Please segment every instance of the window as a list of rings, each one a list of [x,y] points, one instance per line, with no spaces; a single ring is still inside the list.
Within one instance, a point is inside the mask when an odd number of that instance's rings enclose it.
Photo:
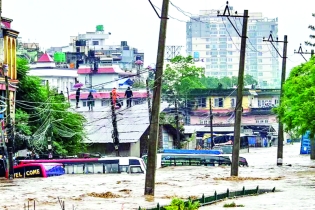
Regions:
[[[210,124],[210,120],[200,120],[200,124],[206,124],[204,125],[209,124]]]
[[[235,98],[231,98],[231,107],[233,107],[233,109],[236,105],[236,99]]]
[[[258,59],[258,63],[262,63],[262,59]]]
[[[92,45],[95,46],[95,45],[99,45],[99,41],[92,41]]]
[[[215,98],[214,102],[214,106],[217,107],[223,107],[224,98]]]
[[[209,42],[211,40],[208,38],[206,38],[206,42]]]
[[[198,107],[204,107],[202,108],[206,107],[206,98],[198,98]]]
[[[210,51],[206,51],[206,55],[210,55],[212,53]]]
[[[212,59],[211,57],[211,62],[217,62],[218,60],[218,58],[217,57],[213,57]]]
[[[210,48],[210,45],[206,45],[206,48]]]
[[[268,123],[268,119],[256,119],[256,123]]]
[[[228,62],[232,62],[232,58],[228,58]]]
[[[220,65],[220,69],[226,69],[227,66],[225,65]]]
[[[227,58],[225,57],[220,57],[220,62],[225,63],[227,62]]]
[[[267,105],[267,107],[272,105],[272,100],[266,99],[261,99],[263,100],[258,100],[258,107],[266,107]]]
[[[234,53],[232,51],[228,51],[228,55],[232,55]]]
[[[228,44],[228,48],[232,48],[232,44]]]
[[[210,58],[206,58],[206,62],[210,62],[212,60]]]
[[[225,51],[219,51],[219,55],[222,56],[226,56],[227,52]]]
[[[258,55],[261,56],[262,56],[262,52],[258,52]]]
[[[232,65],[228,65],[228,69],[232,69],[234,67]]]

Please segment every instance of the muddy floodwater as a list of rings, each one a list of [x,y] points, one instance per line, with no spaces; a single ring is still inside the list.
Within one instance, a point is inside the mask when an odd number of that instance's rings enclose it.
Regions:
[[[140,207],[149,208],[155,206],[158,202],[162,205],[169,203],[173,196],[182,198],[195,197],[201,197],[203,193],[207,196],[213,195],[215,191],[219,193],[225,192],[228,187],[232,191],[241,190],[244,185],[246,189],[255,188],[258,184],[260,188],[269,189],[276,187],[280,192],[228,200],[209,206],[202,207],[201,210],[212,209],[224,209],[223,204],[234,202],[245,206],[237,209],[280,209],[284,210],[315,209],[315,162],[310,160],[309,156],[299,155],[300,144],[284,145],[284,166],[276,167],[276,148],[251,148],[249,153],[240,155],[248,159],[249,167],[240,167],[239,174],[240,180],[225,179],[230,175],[230,167],[171,167],[157,170],[155,198],[143,196],[145,175],[129,175],[125,174],[113,175],[100,175],[96,174],[84,175],[70,175],[41,179],[37,178],[31,179],[0,180],[0,209],[7,210],[24,210],[24,205],[29,200],[36,200],[36,210],[56,210],[61,209],[57,198],[65,201],[66,210],[131,210]]]

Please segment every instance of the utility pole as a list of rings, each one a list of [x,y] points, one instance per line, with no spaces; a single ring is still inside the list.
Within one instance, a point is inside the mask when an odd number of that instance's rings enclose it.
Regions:
[[[47,137],[48,147],[48,159],[52,159],[53,158],[52,149],[52,139],[53,133],[52,124],[50,121],[50,125],[48,134],[49,136]]]
[[[294,52],[295,54],[299,54],[303,57],[306,62],[307,60],[304,56],[303,54],[310,54],[311,55],[311,59],[312,58],[314,54],[314,50],[312,49],[310,53],[308,51],[307,53],[307,49],[304,53],[301,45],[300,43],[300,46],[297,52],[296,51],[295,49]]]
[[[149,78],[147,78],[146,83],[147,98],[148,105],[149,119],[149,123],[151,120],[151,100],[150,96],[149,83]]]
[[[119,155],[119,135],[117,127],[117,120],[115,110],[115,105],[113,101],[112,92],[110,94],[111,103],[112,119],[112,124],[113,128],[112,135],[114,145],[116,153],[117,158]]]
[[[7,141],[7,146],[9,163],[8,165],[9,169],[8,172],[9,170],[8,176],[9,180],[13,180],[14,178],[14,170],[13,155],[13,151],[14,133],[13,128],[11,122],[11,113],[10,94],[9,88],[8,73],[8,66],[4,64],[3,64],[2,68],[5,75],[6,95],[6,109],[6,125]]]
[[[279,55],[282,59],[282,64],[281,83],[280,94],[279,107],[281,103],[283,95],[283,85],[285,81],[286,73],[286,69],[287,49],[287,43],[288,43],[287,39],[287,35],[284,36],[284,41],[279,41],[277,37],[275,41],[273,38],[272,33],[270,33],[269,37],[266,41],[264,37],[263,40],[264,41],[270,42]],[[278,139],[277,158],[277,166],[282,166],[283,162],[283,150],[284,132],[284,128],[280,118],[279,117],[278,135]],[[278,50],[273,43],[275,42],[277,43],[282,42],[285,44],[284,45],[283,50],[283,54],[282,57]]]
[[[147,167],[145,183],[145,187],[144,194],[146,195],[150,195],[154,196],[155,190],[155,179],[157,159],[157,151],[159,135],[159,123],[160,109],[161,97],[162,79],[164,62],[164,58],[166,37],[167,21],[168,17],[169,3],[170,0],[163,0],[161,16],[159,15],[151,1],[149,0],[152,7],[160,19],[160,28],[158,46],[156,67],[156,71],[155,76],[153,98],[152,107],[149,136],[148,153]]]
[[[227,18],[238,34],[241,38],[240,60],[239,65],[238,81],[237,94],[237,101],[235,109],[234,137],[232,155],[231,176],[238,176],[239,162],[240,139],[241,128],[242,106],[243,91],[244,83],[244,78],[245,60],[246,50],[247,28],[248,18],[249,18],[248,14],[248,10],[244,10],[244,12],[243,16],[235,15],[231,15],[229,10],[228,1],[223,14],[224,15],[219,15],[220,12],[218,10],[218,16],[227,17]],[[230,19],[230,17],[242,17],[243,19],[243,23],[242,34],[239,33],[236,27],[235,27]]]
[[[176,130],[177,142],[177,146],[179,150],[180,148],[180,139],[179,124],[179,117],[178,108],[177,99],[175,96],[175,108],[176,112],[175,116],[176,126]]]
[[[209,110],[210,114],[209,112],[210,116],[210,125],[211,141],[211,149],[213,148],[214,144],[213,124],[213,120],[212,105],[212,101],[210,96],[209,101],[209,108],[210,106]]]

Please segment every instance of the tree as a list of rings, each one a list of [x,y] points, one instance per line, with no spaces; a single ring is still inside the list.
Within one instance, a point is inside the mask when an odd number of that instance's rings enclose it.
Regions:
[[[315,44],[315,43],[313,43],[309,41],[305,41],[305,44],[309,46],[313,46],[314,48]],[[307,27],[313,31],[315,31],[315,26],[314,25],[310,25]],[[308,37],[311,39],[315,39],[315,35],[313,34],[312,34]],[[315,17],[315,13],[313,13],[312,16]]]
[[[233,87],[237,85],[237,77],[234,76],[230,77],[225,76],[225,77],[220,78],[210,77],[204,77],[200,79],[201,83],[203,84],[205,88],[219,88],[228,89]],[[244,84],[247,85],[253,85],[257,84],[257,82],[252,75],[245,75],[244,78]]]
[[[84,136],[83,128],[84,118],[79,114],[69,110],[69,105],[65,100],[64,96],[57,93],[56,90],[50,89],[44,86],[41,79],[37,77],[28,75],[29,68],[27,60],[21,59],[17,59],[17,70],[19,82],[19,88],[16,94],[16,112],[15,127],[17,132],[15,145],[16,149],[23,149],[20,147],[28,147],[40,153],[45,153],[47,150],[47,137],[52,134],[53,147],[55,153],[64,155],[67,154],[75,154],[80,151],[84,151],[84,145],[82,141]]]
[[[258,84],[257,80],[255,80],[253,76],[246,74],[244,78],[244,85],[254,85]],[[236,82],[235,84],[237,84]]]
[[[314,84],[315,82],[315,56],[309,61],[307,62],[295,67],[291,72],[289,78],[285,81],[283,95],[280,107],[275,108],[275,111],[281,120],[282,123],[284,123],[286,131],[291,131],[299,135],[304,135],[306,131],[310,131],[311,147],[311,159],[315,159],[315,120],[314,122],[315,114],[315,99],[314,101],[315,88]]]
[[[167,64],[165,71],[163,75],[163,83],[162,90],[166,99],[166,100],[174,102],[175,97],[180,101],[188,97],[191,90],[197,88],[202,88],[204,87],[200,80],[200,78],[204,77],[204,69],[194,66],[193,56],[184,57],[182,56],[177,56],[170,60],[171,64]]]

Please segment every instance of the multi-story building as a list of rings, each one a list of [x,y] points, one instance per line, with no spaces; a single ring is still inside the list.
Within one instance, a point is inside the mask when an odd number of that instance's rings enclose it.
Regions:
[[[75,53],[88,55],[89,50],[94,50],[97,57],[104,58],[112,58],[113,63],[119,65],[121,69],[128,70],[132,70],[136,71],[139,67],[136,63],[137,59],[138,60],[144,61],[144,53],[136,48],[132,47],[128,45],[127,41],[121,41],[121,45],[107,44],[108,40],[111,35],[111,32],[105,33],[103,25],[97,25],[95,32],[87,32],[84,34],[78,34],[78,36],[70,36],[70,42],[68,47],[52,47],[46,51],[53,57],[53,53],[58,52],[73,53]]]
[[[55,88],[58,92],[62,91],[65,95],[71,91],[73,87],[77,80],[78,75],[76,69],[64,68],[60,68],[56,67],[56,65],[53,59],[46,53],[44,53],[37,61],[35,64],[30,64],[30,68],[29,75],[40,77],[44,85],[48,83],[51,88]]]
[[[242,18],[230,18],[232,25],[226,17],[218,17],[216,10],[201,10],[199,16],[192,17],[186,24],[186,46],[187,54],[192,56],[197,60],[204,60],[206,63],[206,75],[211,77],[238,76],[241,37],[238,35],[242,33]],[[279,57],[275,49],[268,43],[263,41],[263,36],[268,39],[271,30],[274,38],[276,38],[278,33],[278,19],[263,18],[262,13],[249,13],[247,37],[246,52],[245,73],[253,76],[258,81],[260,88],[279,88],[281,75],[279,64]],[[230,12],[234,13],[233,8],[230,7]]]
[[[227,124],[234,123],[234,119],[235,115],[234,112],[236,104],[236,93],[235,89],[227,89],[221,90],[217,89],[207,90],[208,89],[195,92],[191,92],[199,95],[192,107],[190,118],[190,124],[209,124],[210,122],[209,112],[210,104],[210,98],[213,112],[213,123],[218,124]],[[276,89],[269,90],[267,89],[259,89],[255,90],[243,90],[242,108],[243,107],[242,123],[252,124],[256,124],[277,123],[276,115],[272,112],[272,108],[278,105],[279,103],[280,90]]]
[[[0,93],[1,97],[8,97],[6,95],[5,74],[7,74],[9,81],[9,88],[10,108],[11,113],[9,114],[13,121],[15,117],[15,104],[14,102],[16,94],[16,88],[18,83],[16,62],[17,39],[19,32],[12,29],[11,24],[13,20],[1,16],[1,28],[3,36],[0,39]],[[0,112],[0,120],[4,119],[4,113],[3,107]],[[2,98],[1,102],[2,108],[6,101]],[[8,72],[4,72],[6,67],[7,71]]]

